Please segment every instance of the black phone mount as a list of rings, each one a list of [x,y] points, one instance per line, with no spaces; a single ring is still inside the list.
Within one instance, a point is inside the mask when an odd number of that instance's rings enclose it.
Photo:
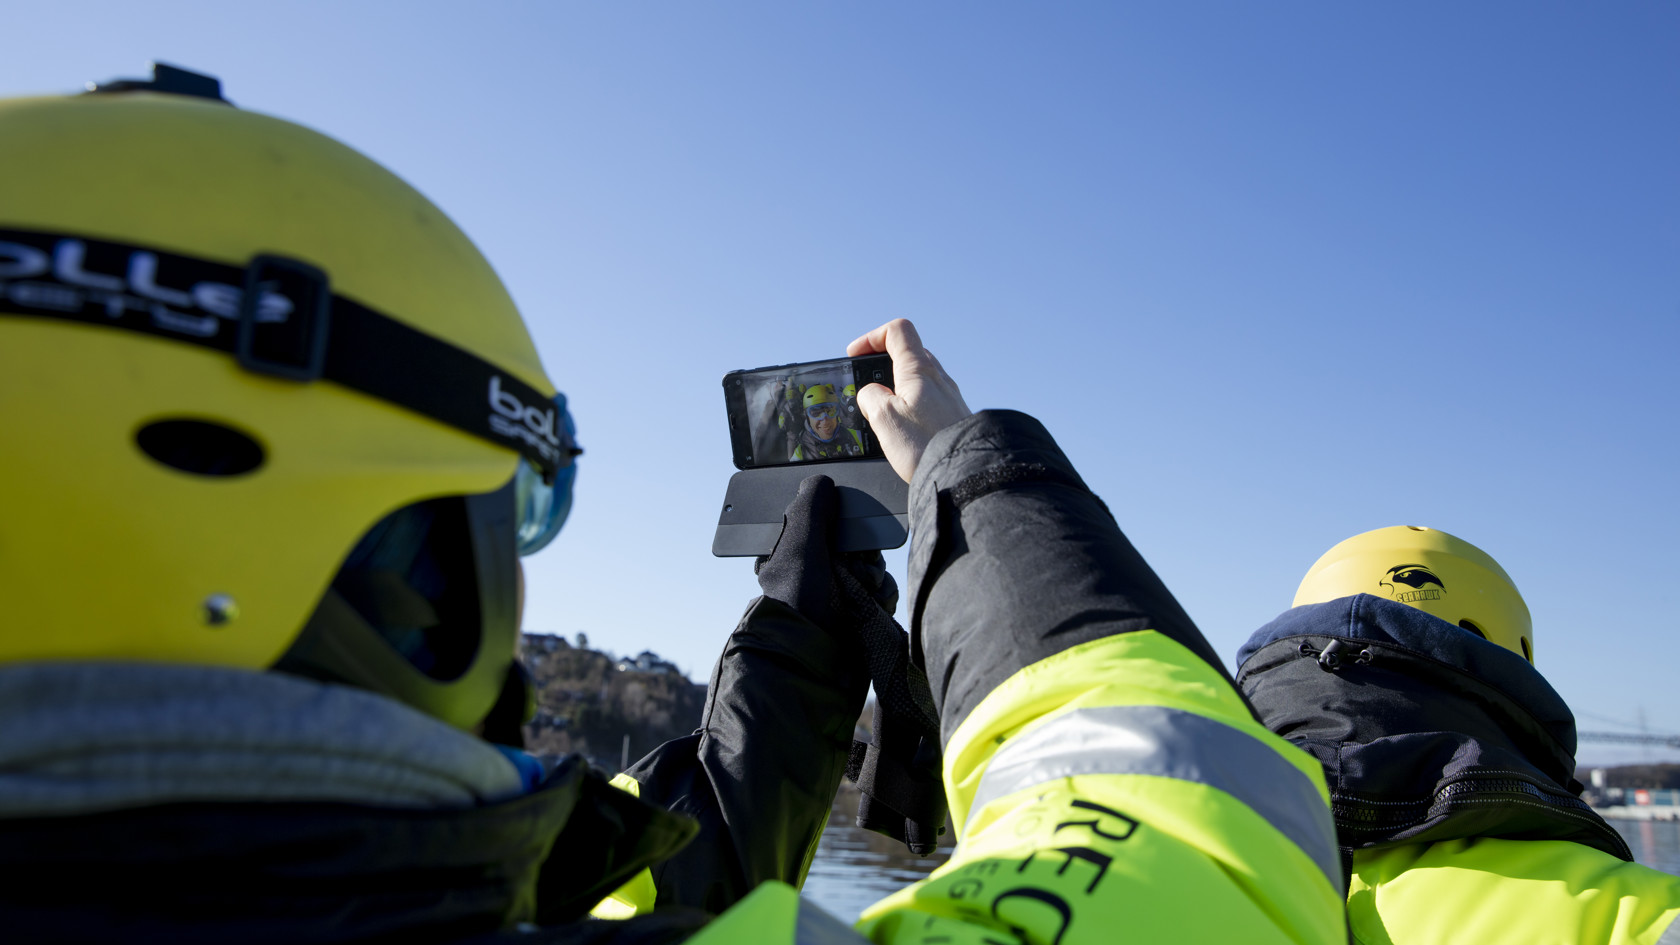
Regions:
[[[763,556],[772,553],[784,527],[785,512],[805,477],[821,474],[833,479],[840,495],[835,549],[840,552],[879,550],[901,547],[909,538],[908,487],[885,459],[803,464],[749,469],[736,473],[729,481],[711,551],[716,557]]]

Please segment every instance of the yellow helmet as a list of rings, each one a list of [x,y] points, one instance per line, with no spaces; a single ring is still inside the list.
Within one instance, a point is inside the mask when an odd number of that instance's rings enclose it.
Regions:
[[[1533,661],[1531,617],[1524,600],[1503,568],[1481,549],[1446,532],[1418,526],[1397,526],[1368,531],[1335,545],[1313,564],[1298,588],[1292,606],[1323,602],[1360,593],[1396,600],[1439,617]]]
[[[215,79],[158,64],[153,81],[123,80],[81,95],[0,100],[0,462],[0,661],[141,660],[289,671],[379,690],[465,729],[482,723],[493,706],[517,697],[517,546],[550,538],[568,509],[574,449],[569,418],[503,285],[470,240],[426,198],[384,168],[341,143],[299,125],[230,106]]]
[[[803,396],[803,406],[808,409],[821,404],[838,403],[839,399],[833,384],[814,384],[806,389]]]

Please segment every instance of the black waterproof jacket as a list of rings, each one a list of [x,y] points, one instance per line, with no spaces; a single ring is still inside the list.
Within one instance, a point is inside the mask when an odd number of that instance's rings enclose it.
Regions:
[[[1345,861],[1356,850],[1468,838],[1570,840],[1631,861],[1627,843],[1578,796],[1583,788],[1574,778],[1576,737],[1573,716],[1562,699],[1525,658],[1402,603],[1362,594],[1288,611],[1256,633],[1239,652],[1238,684],[1268,728],[1314,755],[1324,766]]]

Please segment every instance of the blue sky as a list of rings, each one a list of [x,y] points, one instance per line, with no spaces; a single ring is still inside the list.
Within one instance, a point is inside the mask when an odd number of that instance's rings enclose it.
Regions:
[[[1643,716],[1652,731],[1680,733],[1677,686],[1676,348],[1680,338],[1680,6],[1655,2],[1591,8],[1557,3],[1393,4],[804,3],[800,4],[356,3],[267,5],[85,2],[9,9],[0,94],[67,91],[162,60],[218,74],[236,103],[314,126],[372,155],[427,193],[480,244],[522,307],[552,376],[570,398],[585,448],[573,518],[556,544],[532,561],[528,629],[576,634],[620,653],[650,648],[703,677],[755,587],[747,561],[712,559],[708,546],[730,466],[717,382],[727,370],[840,355],[849,339],[891,317],[910,316],[976,407],[1022,408],[1043,420],[1228,661],[1247,634],[1286,607],[1305,568],[1341,537],[1388,524],[1432,524],[1482,545],[1510,571],[1534,610],[1538,665],[1592,729]],[[1585,745],[1585,760],[1637,760],[1642,752]]]

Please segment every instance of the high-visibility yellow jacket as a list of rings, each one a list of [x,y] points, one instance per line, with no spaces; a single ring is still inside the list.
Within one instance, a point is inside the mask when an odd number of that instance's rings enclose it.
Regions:
[[[1553,943],[1573,945],[1680,945],[1680,878],[1574,842],[1553,840],[1466,839],[1355,852],[1348,901],[1349,920],[1354,940],[1362,945],[1406,945],[1410,943]]]
[[[1339,838],[1350,869],[1347,906],[1352,940],[1363,945],[1497,945],[1501,943],[1569,943],[1575,945],[1680,945],[1680,878],[1634,863],[1624,840],[1578,797],[1581,787],[1574,779],[1574,718],[1561,698],[1526,659],[1420,610],[1366,594],[1292,609],[1262,629],[1241,650],[1239,683],[1265,723],[1314,755],[1327,768]]]
[[[911,626],[914,655],[927,669],[943,727],[945,787],[959,842],[949,862],[929,877],[871,907],[856,927],[861,936],[878,943],[1346,942],[1342,887],[1326,787],[1318,763],[1259,726],[1201,635],[1037,422],[1016,412],[981,413],[937,435],[912,483]],[[694,941],[841,941],[833,925],[784,886],[767,884],[714,920]],[[622,911],[664,901],[663,883],[620,891]]]
[[[1343,942],[1340,883],[1323,782],[1311,759],[1264,732],[1217,671],[1162,633],[1145,630],[1090,641],[1038,661],[1013,676],[973,710],[948,744],[945,775],[960,841],[951,861],[929,878],[867,910],[859,929],[876,942]]]
[[[1094,640],[1046,658],[1015,675],[979,706],[948,745],[945,776],[960,842],[950,861],[931,876],[867,910],[857,929],[872,942],[1344,942],[1339,869],[1322,777],[1312,759],[1261,729],[1220,674],[1163,634],[1143,631]],[[833,921],[807,903],[769,893],[765,885],[690,941],[804,941],[818,929],[835,942]],[[658,895],[645,872],[596,914],[621,917],[652,908]]]

